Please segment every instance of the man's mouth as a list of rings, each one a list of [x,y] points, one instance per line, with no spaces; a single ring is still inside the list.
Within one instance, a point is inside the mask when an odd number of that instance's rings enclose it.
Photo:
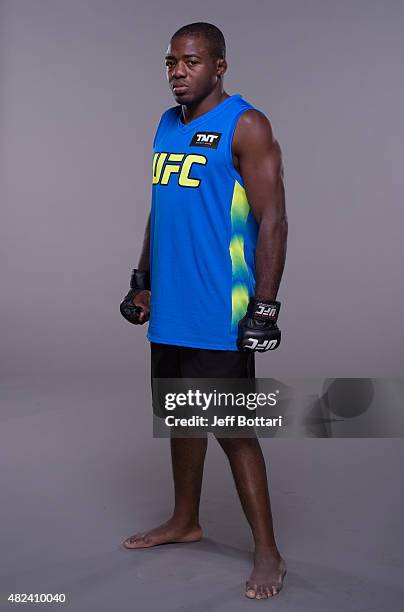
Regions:
[[[188,89],[188,86],[181,84],[174,84],[172,87],[174,93],[181,93]]]

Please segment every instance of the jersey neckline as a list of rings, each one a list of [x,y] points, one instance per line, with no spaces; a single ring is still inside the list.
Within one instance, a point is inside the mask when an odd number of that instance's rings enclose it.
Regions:
[[[240,93],[236,93],[231,95],[205,113],[185,124],[181,121],[181,117],[182,105],[179,104],[177,107],[177,124],[179,128],[183,130],[192,129],[200,123],[222,111],[223,107],[227,106],[230,101],[242,97]]]

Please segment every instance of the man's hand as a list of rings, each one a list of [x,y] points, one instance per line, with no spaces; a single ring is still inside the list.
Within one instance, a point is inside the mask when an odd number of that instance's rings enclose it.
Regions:
[[[142,324],[148,321],[150,317],[150,291],[146,290],[143,290],[136,293],[133,299],[134,304],[142,310],[139,314],[139,323]]]
[[[150,291],[146,290],[137,290],[131,289],[125,297],[120,306],[120,310],[123,317],[130,322],[134,324],[142,324],[149,320],[150,314]]]
[[[239,349],[245,351],[263,352],[269,350],[274,350],[279,346],[281,338],[281,333],[276,324],[280,307],[280,302],[274,301],[264,301],[251,297],[249,303],[246,314],[238,323],[238,339],[237,344]]]
[[[132,272],[129,291],[120,305],[120,312],[125,319],[134,324],[142,324],[149,320],[150,314],[150,275],[148,271],[134,269]]]

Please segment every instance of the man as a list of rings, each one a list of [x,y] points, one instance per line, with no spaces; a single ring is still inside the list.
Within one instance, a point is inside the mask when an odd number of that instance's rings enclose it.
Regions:
[[[238,94],[230,95],[223,90],[223,77],[227,68],[223,33],[213,25],[201,22],[182,27],[171,39],[166,56],[167,77],[177,104],[162,115],[154,141],[152,206],[138,268],[132,273],[131,288],[121,306],[121,312],[132,323],[150,322],[147,336],[151,343],[152,377],[195,377],[254,378],[254,352],[276,348],[280,341],[280,332],[276,325],[280,304],[276,298],[285,263],[287,232],[281,151],[267,118]],[[223,438],[215,436],[228,458],[242,506],[252,530],[255,546],[253,570],[246,583],[246,597],[259,599],[273,596],[281,590],[287,567],[275,543],[264,458],[257,437]],[[195,542],[203,536],[199,520],[199,504],[207,437],[180,438],[172,436],[170,440],[175,492],[175,506],[172,516],[163,524],[144,533],[136,534],[124,541],[125,548],[136,549],[174,542]]]

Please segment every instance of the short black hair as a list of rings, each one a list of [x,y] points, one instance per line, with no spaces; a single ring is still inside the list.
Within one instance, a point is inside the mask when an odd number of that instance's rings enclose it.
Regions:
[[[216,58],[221,58],[225,59],[226,51],[225,40],[223,34],[219,28],[212,24],[204,22],[196,22],[184,26],[177,30],[171,38],[172,41],[175,37],[186,36],[191,36],[193,35],[205,37],[209,44],[211,55]]]

